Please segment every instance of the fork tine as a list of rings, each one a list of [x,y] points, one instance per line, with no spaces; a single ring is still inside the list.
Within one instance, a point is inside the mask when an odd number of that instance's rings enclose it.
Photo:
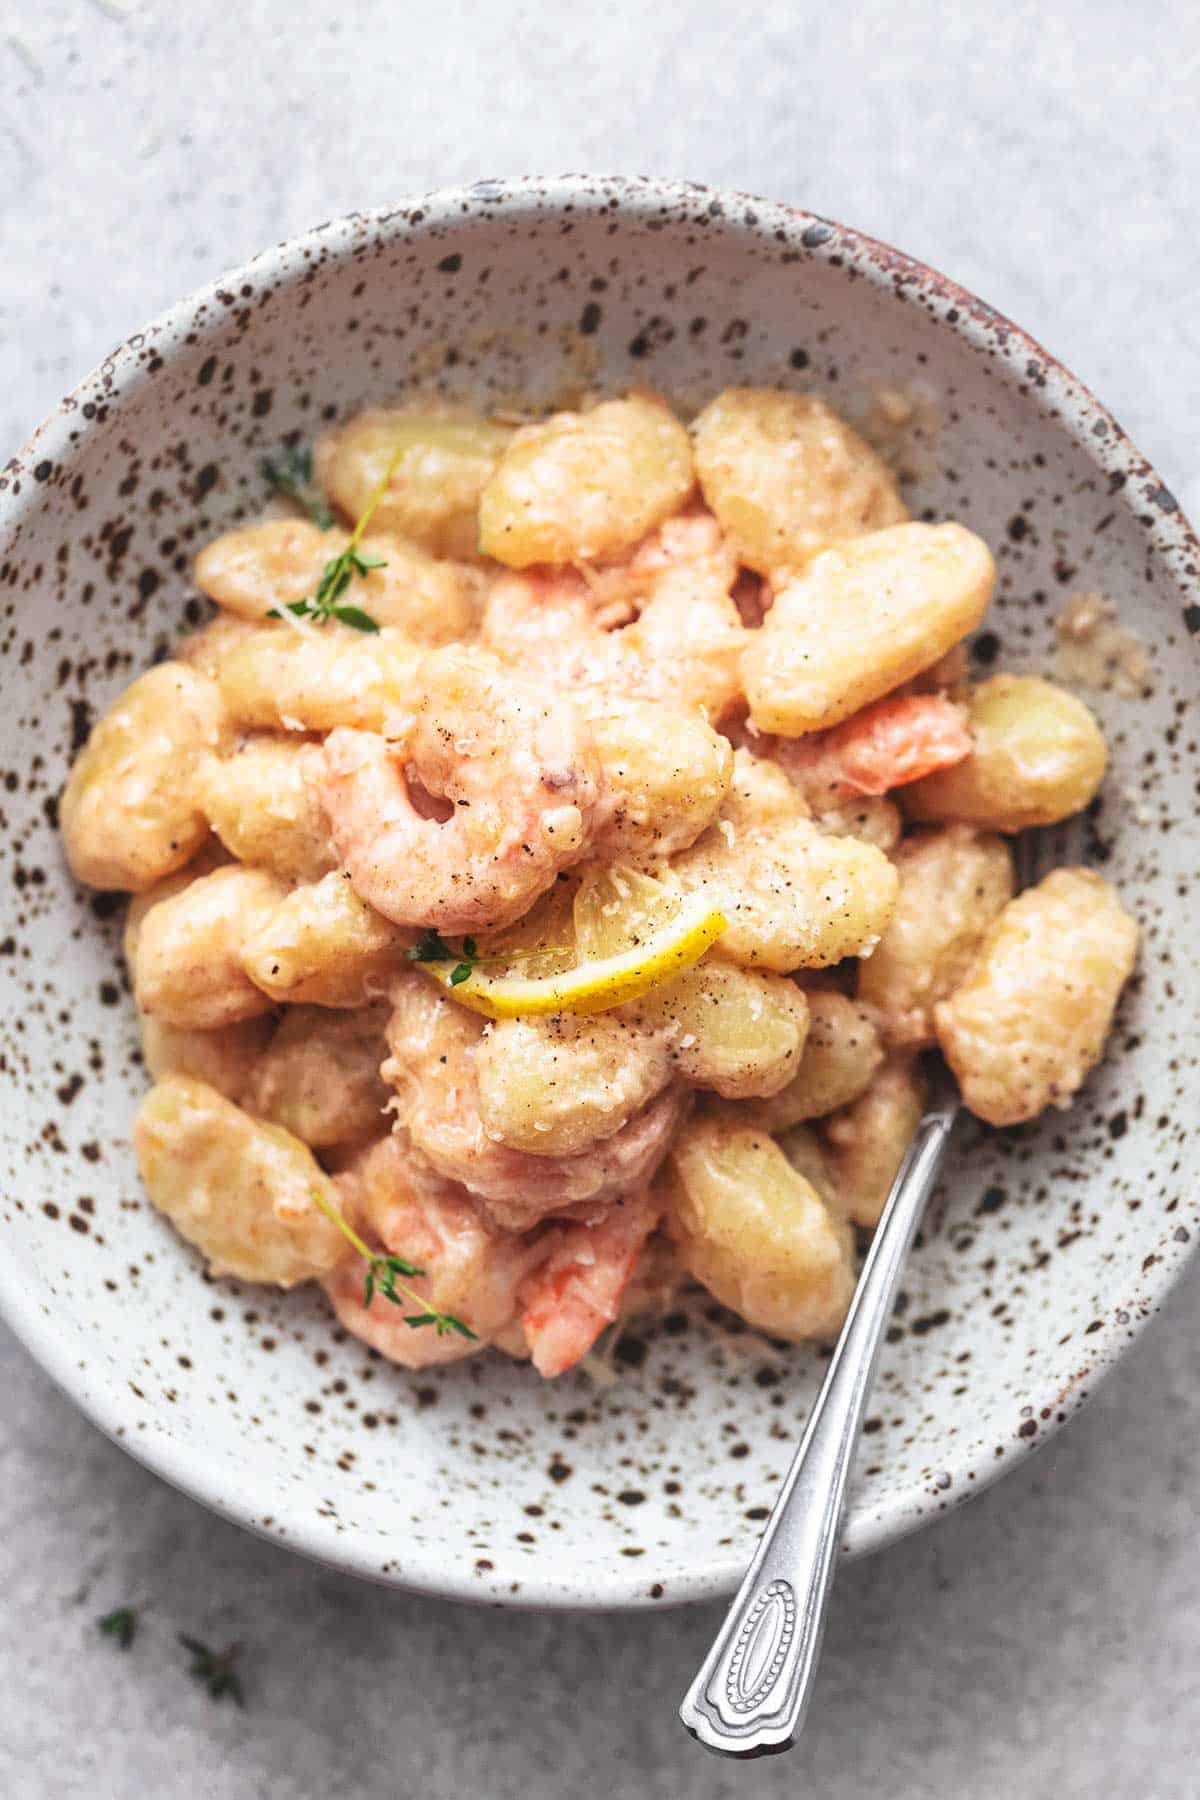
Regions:
[[[1086,835],[1083,815],[1076,815],[1053,826],[1028,829],[1015,835],[1011,840],[1016,890],[1020,892],[1035,885],[1051,870],[1062,867],[1077,867],[1086,864]]]
[[[1045,834],[1042,828],[1025,829],[1011,839],[1016,892],[1021,892],[1034,885],[1040,877],[1043,852],[1042,840]]]

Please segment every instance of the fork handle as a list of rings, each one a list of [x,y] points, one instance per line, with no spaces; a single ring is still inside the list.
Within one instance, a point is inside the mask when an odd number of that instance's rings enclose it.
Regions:
[[[799,1447],[747,1573],[719,1633],[680,1708],[681,1721],[700,1742],[712,1751],[744,1759],[788,1749],[800,1730],[814,1682],[842,1524],[847,1487],[880,1346],[908,1249],[939,1170],[957,1110],[956,1100],[923,1116],[895,1179],[824,1382]]]

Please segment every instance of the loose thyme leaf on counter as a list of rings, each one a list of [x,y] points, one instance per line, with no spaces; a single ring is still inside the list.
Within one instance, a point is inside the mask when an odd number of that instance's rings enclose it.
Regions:
[[[128,1606],[118,1608],[96,1621],[97,1627],[101,1633],[114,1639],[122,1650],[128,1650],[136,1634],[138,1619],[137,1610]]]
[[[193,1658],[188,1673],[206,1687],[211,1698],[218,1701],[228,1694],[240,1708],[245,1706],[243,1690],[233,1666],[240,1650],[238,1644],[232,1644],[219,1654],[197,1640],[180,1632],[177,1639]]]
[[[284,444],[278,458],[263,457],[259,472],[270,487],[299,506],[320,529],[327,530],[334,525],[334,515],[313,480],[311,448],[301,444]]]
[[[425,1270],[399,1255],[374,1253],[343,1216],[318,1189],[312,1189],[311,1198],[321,1211],[334,1223],[367,1263],[364,1279],[364,1307],[369,1308],[376,1293],[399,1307],[409,1304],[424,1308],[427,1304],[419,1294],[407,1285],[404,1277],[419,1278],[426,1274]],[[477,1334],[455,1315],[440,1311],[429,1310],[404,1316],[405,1323],[414,1329],[433,1325],[439,1337],[455,1333],[477,1342]]]
[[[355,577],[363,578],[372,570],[387,566],[386,559],[364,553],[359,547],[364,532],[386,491],[405,447],[400,445],[390,460],[383,476],[376,485],[355,525],[350,539],[344,550],[325,564],[315,595],[288,604],[284,611],[298,618],[307,618],[320,625],[332,618],[359,631],[373,633],[380,631],[378,623],[369,613],[353,605],[341,605],[341,598]],[[284,617],[279,608],[272,608],[266,616],[273,618]]]

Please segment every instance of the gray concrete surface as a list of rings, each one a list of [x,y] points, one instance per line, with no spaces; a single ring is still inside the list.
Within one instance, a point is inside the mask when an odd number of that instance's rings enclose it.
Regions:
[[[167,301],[272,239],[349,207],[482,174],[583,167],[681,174],[795,199],[868,229],[943,267],[1028,325],[1100,391],[1194,509],[1200,501],[1200,275],[1196,259],[1200,21],[1186,0],[1137,9],[1121,0],[824,5],[448,0],[431,9],[358,0],[141,0],[0,2],[0,451],[16,443],[78,374]],[[0,1793],[8,1800],[322,1800],[420,1794],[430,1800],[626,1800],[771,1796],[1183,1800],[1199,1793],[1200,1550],[1197,1546],[1200,1288],[1193,1280],[1078,1424],[984,1499],[922,1537],[844,1572],[811,1729],[791,1760],[743,1767],[709,1761],[674,1725],[674,1704],[716,1621],[711,1608],[639,1620],[511,1617],[402,1597],[356,1585],[246,1538],[156,1482],[95,1434],[0,1330]],[[216,1706],[181,1673],[174,1631],[243,1642],[246,1712]],[[142,1638],[125,1655],[96,1637],[94,1616],[128,1599],[145,1606]]]

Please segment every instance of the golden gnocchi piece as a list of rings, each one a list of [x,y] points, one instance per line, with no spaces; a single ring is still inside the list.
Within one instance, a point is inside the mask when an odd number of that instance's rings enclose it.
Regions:
[[[667,1225],[684,1268],[722,1302],[763,1332],[792,1341],[835,1337],[844,1319],[856,1283],[851,1232],[766,1133],[723,1116],[699,1115],[684,1125],[672,1150]]]
[[[266,869],[291,882],[315,881],[339,864],[319,792],[324,768],[320,744],[269,735],[247,737],[227,758],[209,754],[200,763],[195,784],[198,805],[228,851],[241,862]]]
[[[241,945],[241,963],[251,981],[273,1003],[299,1003],[336,1008],[359,1007],[380,994],[388,978],[404,965],[404,951],[415,942],[413,933],[386,920],[359,898],[345,872],[337,869],[316,882],[295,887],[261,918]]]
[[[824,1128],[838,1207],[855,1223],[870,1228],[877,1224],[902,1161],[925,1107],[926,1087],[913,1059],[898,1056],[887,1062],[860,1098],[828,1119]]]
[[[187,863],[208,836],[208,825],[193,793],[193,765],[199,752],[221,747],[228,739],[228,721],[217,686],[206,676],[179,662],[166,662],[138,677],[94,728],[70,772],[60,803],[59,818],[67,858],[76,879],[98,889],[143,891]]]
[[[894,802],[885,797],[864,796],[827,807],[816,814],[816,822],[822,830],[834,836],[851,837],[874,846],[885,854],[891,856],[900,842],[903,826],[902,815]]]
[[[1087,706],[1071,693],[1040,677],[1003,675],[991,677],[964,696],[974,752],[956,766],[931,774],[901,791],[907,816],[924,821],[956,820],[1007,833],[1055,823],[1083,809],[1095,795],[1107,767],[1107,748],[1099,726]]]
[[[142,923],[150,909],[160,902],[183,892],[191,883],[221,867],[228,866],[230,860],[219,840],[209,836],[199,851],[184,868],[175,871],[150,888],[132,896],[127,907],[123,931],[123,951],[131,985],[136,981],[137,949]]]
[[[223,609],[247,621],[262,622],[270,612],[313,595],[325,563],[345,548],[350,534],[323,531],[310,521],[293,517],[272,518],[227,532],[210,542],[195,559],[194,579],[201,592]]]
[[[374,518],[375,529],[401,534],[435,556],[470,560],[479,553],[479,498],[513,433],[511,429],[464,407],[433,405],[361,413],[322,439],[316,448],[315,466],[319,484],[349,518],[359,517],[398,452],[402,452]]]
[[[208,1031],[268,1012],[273,1001],[245,975],[241,960],[242,945],[287,892],[283,884],[267,872],[232,864],[206,874],[150,905],[131,932],[134,994],[139,1011],[168,1025]]]
[[[505,449],[479,503],[481,550],[511,567],[588,562],[619,556],[682,505],[694,486],[691,446],[686,429],[659,397],[636,393],[581,413],[563,412],[519,430]]]
[[[909,517],[887,467],[868,443],[817,397],[764,388],[732,388],[724,391],[703,410],[693,426],[696,467],[704,496],[746,565],[766,575],[798,570],[821,548],[902,522]]]
[[[932,525],[914,522],[890,527],[824,551],[777,591],[773,606],[743,656],[743,675],[753,723],[760,730],[795,736],[833,726],[936,663],[957,641],[979,626],[994,587],[994,561],[982,540],[958,524]]]
[[[486,1028],[473,1058],[480,1115],[487,1137],[512,1148],[543,1156],[573,1155],[616,1133],[663,1089],[671,1078],[671,1065],[660,1037],[641,1030],[622,1010],[583,1017],[561,1014],[500,1022]]]
[[[257,1058],[240,1100],[247,1111],[280,1125],[310,1147],[319,1148],[354,1143],[384,1130],[389,1091],[379,1072],[387,1051],[385,1032],[388,1013],[387,1003],[344,1011],[308,1006],[288,1007],[268,1048]]]
[[[414,678],[423,650],[405,634],[389,626],[372,635],[334,623],[302,631],[283,624],[256,631],[222,658],[218,675],[219,686],[230,716],[240,725],[271,730],[326,733],[341,724],[372,731],[382,731],[389,716],[415,698]]]
[[[257,1063],[266,1051],[277,1025],[273,1015],[262,1015],[210,1030],[183,1029],[144,1015],[140,1019],[144,1060],[150,1073],[157,1081],[170,1076],[189,1077],[209,1085],[233,1103],[241,1103]]]
[[[328,1274],[353,1253],[336,1225],[324,1216],[312,1198],[315,1190],[337,1207],[338,1192],[304,1145],[280,1127],[252,1118],[204,1082],[173,1075],[158,1083],[143,1100],[134,1128],[134,1143],[141,1175],[153,1203],[206,1258],[213,1274],[286,1287]]]
[[[181,640],[176,649],[176,660],[217,682],[222,666],[233,650],[258,633],[263,627],[250,621],[225,612],[219,612],[214,618]]]
[[[195,564],[196,583],[213,602],[244,619],[261,623],[271,612],[315,596],[326,563],[348,548],[350,534],[336,529],[324,531],[305,519],[272,519],[222,535],[202,551]],[[356,579],[344,598],[367,612],[379,626],[397,626],[415,641],[431,646],[472,636],[478,619],[479,577],[475,568],[434,558],[420,546],[396,536],[371,533],[360,543],[364,557],[380,564]]]
[[[859,970],[858,997],[877,1011],[890,1045],[920,1048],[934,1043],[932,1007],[953,993],[974,960],[990,924],[1013,894],[1012,860],[1004,840],[963,825],[921,831],[901,844],[893,856],[901,880],[896,908],[878,946]]]
[[[1007,904],[991,924],[967,978],[933,1011],[938,1041],[960,1085],[966,1106],[993,1125],[1010,1125],[1033,1119],[1048,1106],[1066,1107],[1104,1051],[1120,991],[1133,969],[1139,931],[1109,885],[1092,871],[1060,868]]]
[[[602,769],[602,790],[589,855],[605,862],[649,854],[669,855],[693,843],[716,815],[730,782],[733,758],[729,742],[687,708],[590,689],[578,695],[580,707],[589,722]]]
[[[807,993],[808,1031],[799,1064],[786,1086],[744,1109],[748,1121],[775,1135],[806,1121],[821,1118],[855,1101],[866,1091],[884,1061],[884,1047],[870,1012],[841,992],[811,991]]]
[[[799,968],[829,966],[847,956],[868,953],[885,929],[895,901],[898,879],[888,859],[871,844],[823,833],[816,823],[798,814],[804,803],[793,797],[790,816],[774,812],[760,824],[745,822],[746,804],[734,779],[732,805],[727,802],[715,824],[671,865],[686,892],[703,892],[725,912],[729,925],[713,951],[722,958],[787,974]],[[772,793],[767,805],[778,805],[778,794]]]
[[[775,1093],[790,1081],[801,1062],[809,1021],[808,1001],[800,988],[785,978],[707,958],[631,1009],[647,1028],[655,1030],[665,1047],[675,1074],[689,1083],[735,1101]]]

